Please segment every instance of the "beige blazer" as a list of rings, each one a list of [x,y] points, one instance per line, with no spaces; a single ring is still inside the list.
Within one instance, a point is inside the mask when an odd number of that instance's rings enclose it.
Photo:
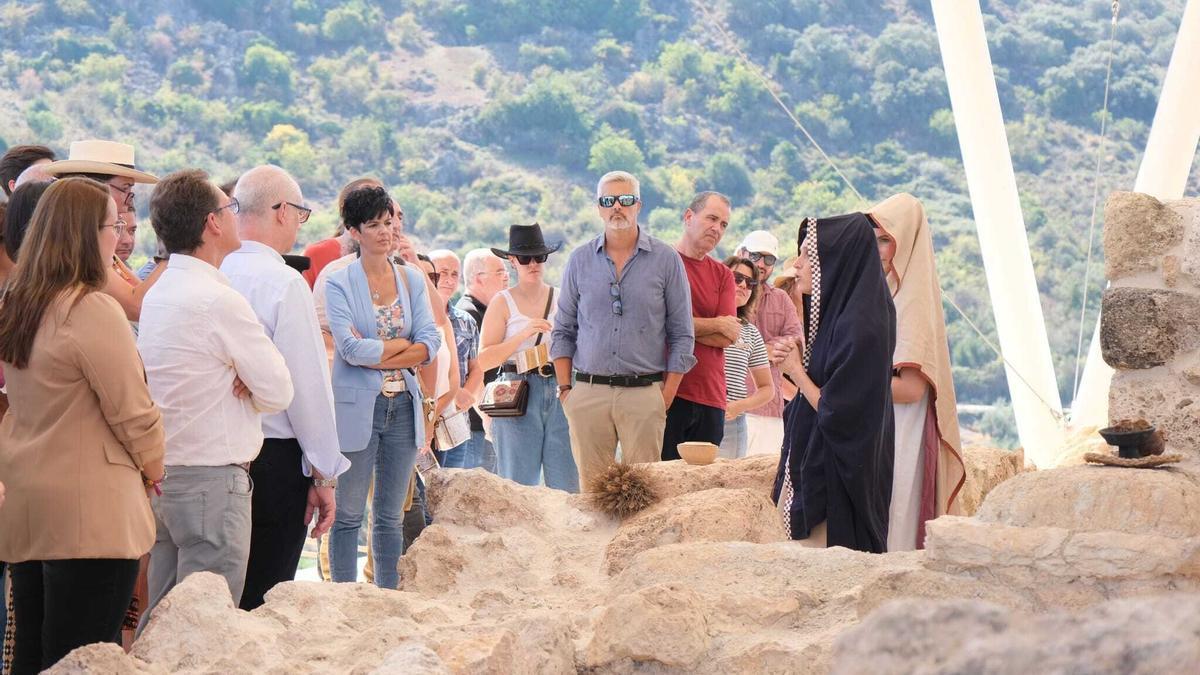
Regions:
[[[0,560],[8,562],[85,558],[136,559],[151,549],[155,538],[155,523],[141,478],[141,465],[164,457],[164,433],[160,413],[150,397],[130,326],[115,299],[93,291],[72,306],[73,297],[60,299],[47,308],[27,368],[19,369],[3,363],[11,406],[0,425],[0,479],[7,487],[7,500],[0,508]]]

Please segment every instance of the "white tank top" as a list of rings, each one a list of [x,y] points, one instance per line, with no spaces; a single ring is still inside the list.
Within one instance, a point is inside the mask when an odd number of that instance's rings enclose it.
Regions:
[[[509,316],[507,320],[504,341],[509,339],[524,330],[531,323],[531,318],[521,313],[515,301],[512,297],[508,289],[498,292],[506,301],[509,311]],[[555,300],[558,290],[551,286],[551,305],[548,319],[553,325],[557,312],[557,304]],[[519,345],[517,352],[532,348],[537,340],[537,335],[528,338]],[[552,333],[547,333],[542,336],[541,342],[549,347],[552,341]],[[541,318],[540,313],[537,318]]]

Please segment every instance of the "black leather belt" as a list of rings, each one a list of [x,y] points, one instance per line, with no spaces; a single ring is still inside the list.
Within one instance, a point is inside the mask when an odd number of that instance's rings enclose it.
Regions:
[[[576,381],[593,384],[628,388],[649,386],[663,380],[663,373],[658,373],[643,375],[614,375],[610,376],[596,375],[580,372],[576,372]]]
[[[530,375],[536,374],[546,378],[554,377],[555,373],[552,364],[546,364],[537,369],[518,374],[517,367],[513,364],[503,364],[500,368],[500,372],[504,373]]]

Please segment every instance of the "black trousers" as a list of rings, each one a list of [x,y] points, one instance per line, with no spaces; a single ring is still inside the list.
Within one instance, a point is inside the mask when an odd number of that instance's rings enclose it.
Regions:
[[[296,439],[268,439],[264,441],[260,455],[251,463],[250,474],[253,482],[251,542],[244,590],[239,604],[241,609],[249,611],[263,605],[265,593],[279,583],[294,580],[308,530],[304,518],[311,479],[302,475],[302,451]]]
[[[680,459],[677,448],[678,443],[689,442],[708,442],[719,446],[724,436],[724,410],[676,397],[667,413],[661,457],[663,461]]]
[[[52,666],[74,649],[91,643],[108,642],[120,643],[120,630],[133,593],[139,566],[138,559],[67,559],[69,560],[29,561],[10,565],[16,633],[12,669],[14,675],[39,672]]]

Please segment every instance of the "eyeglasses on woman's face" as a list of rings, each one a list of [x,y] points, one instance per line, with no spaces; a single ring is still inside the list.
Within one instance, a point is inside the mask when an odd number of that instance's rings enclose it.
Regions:
[[[520,266],[525,266],[529,265],[532,263],[544,264],[548,259],[548,254],[542,254],[533,256],[529,255],[518,255],[514,256]]]
[[[735,281],[735,285],[744,286],[749,289],[753,289],[757,287],[759,282],[755,279],[747,276],[739,272],[733,272],[733,276]]]

